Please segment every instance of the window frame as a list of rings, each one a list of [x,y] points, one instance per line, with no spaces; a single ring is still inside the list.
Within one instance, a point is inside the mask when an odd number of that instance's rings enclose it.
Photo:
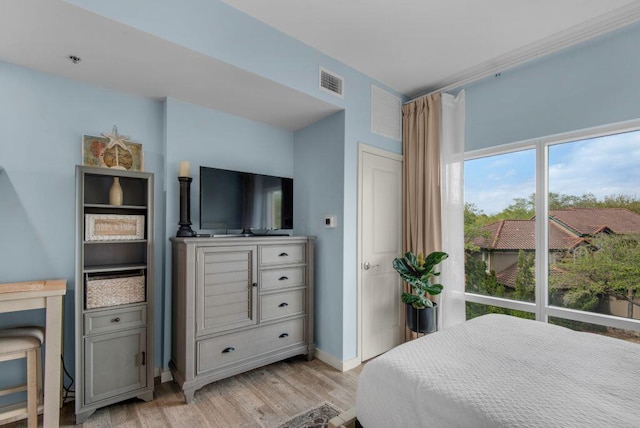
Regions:
[[[640,320],[572,309],[549,305],[549,288],[548,273],[549,267],[548,234],[548,211],[549,177],[549,147],[556,145],[629,132],[640,131],[640,119],[611,124],[516,142],[464,152],[464,161],[506,154],[531,149],[535,150],[535,214],[536,218],[535,229],[535,302],[533,303],[471,293],[465,291],[465,302],[469,302],[502,307],[508,309],[534,313],[536,320],[547,323],[551,317],[640,332]]]

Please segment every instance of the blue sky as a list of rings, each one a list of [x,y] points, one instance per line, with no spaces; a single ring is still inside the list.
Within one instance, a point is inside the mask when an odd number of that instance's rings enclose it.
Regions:
[[[607,195],[624,194],[640,198],[640,131],[626,133],[549,146],[549,186],[551,192],[581,196],[586,193],[591,193],[601,198]],[[512,153],[465,161],[465,202],[471,202],[487,214],[491,215],[499,212],[519,197],[528,198],[535,190],[535,150],[531,149]]]

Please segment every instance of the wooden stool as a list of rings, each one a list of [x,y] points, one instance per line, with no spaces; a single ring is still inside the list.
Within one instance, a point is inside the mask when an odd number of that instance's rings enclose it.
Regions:
[[[27,384],[20,386],[0,390],[0,396],[27,390],[27,403],[26,414],[29,428],[37,428],[38,422],[38,403],[41,392],[42,377],[41,368],[41,347],[44,337],[44,330],[40,327],[19,327],[0,330],[0,362],[23,358],[27,359]],[[14,409],[0,413],[0,422],[8,422],[25,418],[24,408]]]

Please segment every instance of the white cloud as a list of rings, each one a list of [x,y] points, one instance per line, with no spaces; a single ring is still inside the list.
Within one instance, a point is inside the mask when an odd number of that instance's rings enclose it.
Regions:
[[[558,145],[550,147],[549,188],[551,192],[580,196],[590,192],[600,198],[607,195],[622,194],[640,198],[640,131]],[[465,162],[465,201],[473,203],[487,214],[494,214],[502,210],[517,198],[528,198],[535,190],[535,180],[533,172],[533,158],[530,153],[520,152]]]
[[[636,133],[605,137],[550,147],[550,161],[554,162],[555,158],[554,153],[568,150],[568,155],[563,157],[562,162],[552,164],[549,168],[549,187],[552,192],[574,195],[582,195],[586,193],[592,193],[599,198],[609,195],[622,194],[640,197],[640,133]]]

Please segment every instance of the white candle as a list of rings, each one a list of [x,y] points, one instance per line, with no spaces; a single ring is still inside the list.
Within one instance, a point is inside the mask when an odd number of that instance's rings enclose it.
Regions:
[[[181,161],[180,164],[179,173],[179,177],[190,177],[190,165],[188,161]]]

